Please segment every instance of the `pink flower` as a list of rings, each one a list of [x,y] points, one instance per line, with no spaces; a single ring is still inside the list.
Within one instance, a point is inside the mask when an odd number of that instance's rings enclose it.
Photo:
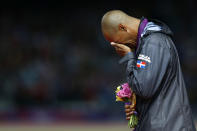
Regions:
[[[117,92],[117,96],[121,98],[130,98],[132,94],[132,92],[128,84],[129,83],[123,83],[125,84],[121,85],[122,89],[121,87],[120,91]]]
[[[124,88],[129,88],[130,90],[129,84],[127,83],[125,83],[121,85],[123,89]]]

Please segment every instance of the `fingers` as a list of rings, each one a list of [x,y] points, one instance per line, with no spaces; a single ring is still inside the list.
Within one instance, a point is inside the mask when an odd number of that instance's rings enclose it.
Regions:
[[[111,45],[116,48],[116,47],[119,48],[123,48],[125,45],[120,44],[113,42],[111,42]]]
[[[125,105],[125,109],[129,109],[130,107],[130,105],[126,104]]]
[[[118,55],[119,54],[121,56],[123,56],[127,54],[127,53],[131,51],[131,49],[127,46],[122,44],[114,43],[116,42],[111,42],[111,44],[115,49]]]
[[[114,45],[116,45],[116,43],[114,42],[109,43],[113,46]]]
[[[125,113],[131,113],[132,115],[133,111],[132,109],[131,109],[125,109]]]
[[[126,117],[126,120],[130,120],[130,117]]]
[[[116,43],[112,42],[111,41],[111,45],[117,50],[119,49],[119,47]]]
[[[126,120],[130,120],[131,115],[135,112],[132,111],[128,113],[126,113]]]
[[[129,105],[125,104],[125,110],[126,116],[126,120],[130,120],[131,115],[134,113],[134,112],[131,107],[131,105]]]
[[[128,113],[132,110],[130,109],[125,109],[125,112]]]
[[[127,113],[133,111],[131,107],[131,105],[125,105],[125,112]]]
[[[113,42],[109,43],[113,46],[117,46],[117,43]]]
[[[116,43],[112,42],[111,41],[111,45],[117,50],[119,50],[119,48]]]
[[[128,113],[126,113],[126,116],[129,117],[135,112],[132,111]]]
[[[133,110],[135,108],[133,107],[132,106],[132,105],[125,104],[125,109],[129,109]]]

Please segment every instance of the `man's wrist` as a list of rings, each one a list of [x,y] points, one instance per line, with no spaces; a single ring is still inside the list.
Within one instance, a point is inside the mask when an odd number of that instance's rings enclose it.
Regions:
[[[135,53],[131,51],[132,52],[128,52],[124,57],[120,59],[119,64],[121,64],[131,59],[135,59],[136,58]]]
[[[126,54],[131,54],[132,52],[131,51]]]

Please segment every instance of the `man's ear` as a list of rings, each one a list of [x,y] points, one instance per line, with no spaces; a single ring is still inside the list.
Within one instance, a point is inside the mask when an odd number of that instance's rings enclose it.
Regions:
[[[127,31],[127,29],[125,25],[121,24],[117,25],[119,26],[119,30],[124,31],[128,32]]]

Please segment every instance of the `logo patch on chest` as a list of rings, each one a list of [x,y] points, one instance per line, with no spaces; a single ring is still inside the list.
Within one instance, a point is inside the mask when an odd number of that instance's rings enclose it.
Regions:
[[[142,55],[144,54],[139,54],[138,58],[139,60],[143,60],[147,62],[151,63],[150,57],[148,56]]]
[[[137,64],[136,65],[137,67],[145,69],[146,63],[146,62],[139,60],[137,60]]]

